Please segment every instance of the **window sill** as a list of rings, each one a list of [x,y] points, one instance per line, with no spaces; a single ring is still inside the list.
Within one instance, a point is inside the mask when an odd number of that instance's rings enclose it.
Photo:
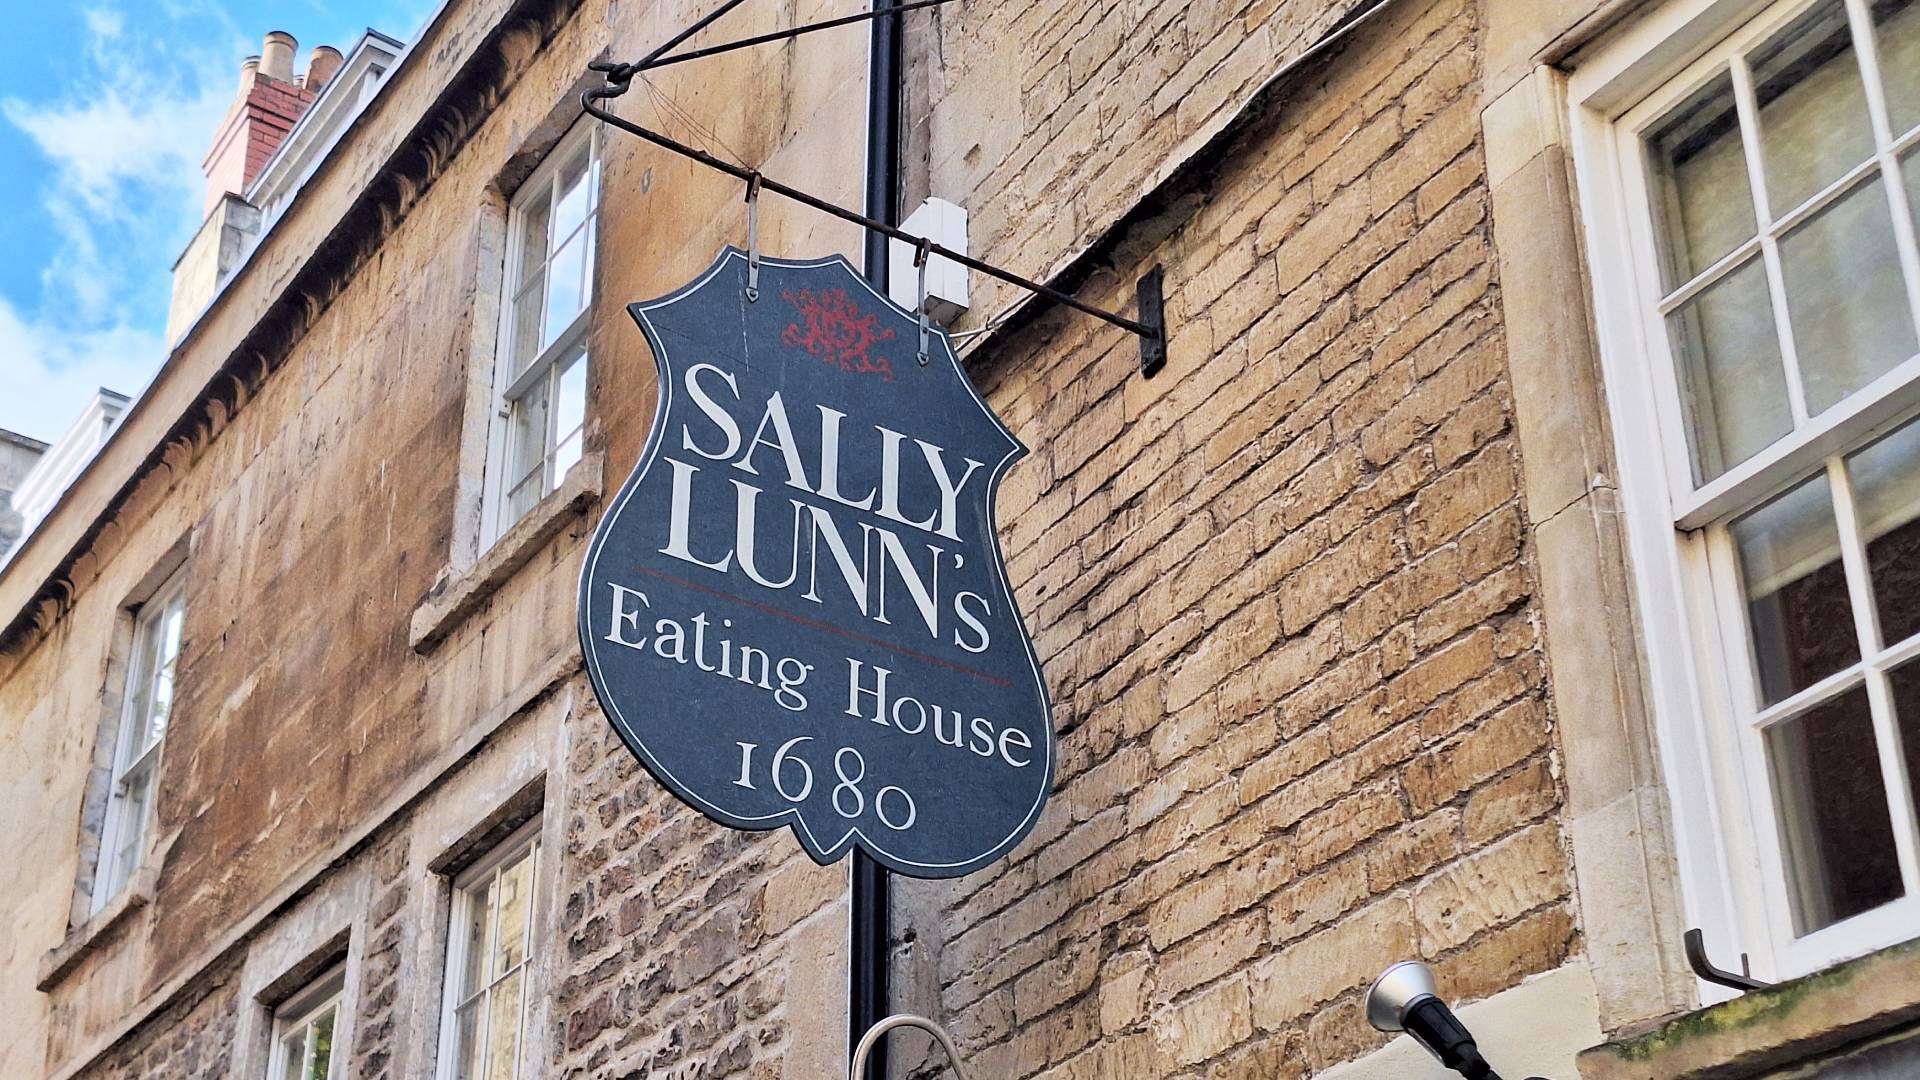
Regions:
[[[1779,1069],[1805,1063],[1920,1022],[1920,941],[1911,941],[1791,981],[1669,1019],[1644,1033],[1607,1042],[1581,1052],[1578,1063],[1584,1080],[1700,1080],[1768,1075]]]
[[[48,993],[87,956],[100,946],[136,912],[146,907],[154,897],[158,874],[156,867],[142,867],[134,873],[118,896],[83,923],[70,929],[62,943],[44,954],[38,966],[36,989]]]
[[[542,546],[600,498],[602,491],[605,458],[598,452],[585,455],[570,470],[559,486],[530,509],[518,522],[501,535],[475,565],[456,577],[449,574],[416,608],[410,622],[410,643],[417,654],[430,652],[536,554]]]

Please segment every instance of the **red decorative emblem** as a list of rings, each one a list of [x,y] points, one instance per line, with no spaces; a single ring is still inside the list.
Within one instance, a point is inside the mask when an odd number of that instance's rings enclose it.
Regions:
[[[874,314],[862,314],[844,289],[824,289],[817,295],[810,289],[782,290],[782,298],[794,306],[805,322],[804,332],[799,324],[789,324],[780,338],[785,345],[801,348],[828,363],[837,364],[842,370],[859,373],[879,373],[886,382],[893,382],[894,376],[888,359],[871,351],[875,344],[895,338],[894,329],[879,326],[879,317]]]

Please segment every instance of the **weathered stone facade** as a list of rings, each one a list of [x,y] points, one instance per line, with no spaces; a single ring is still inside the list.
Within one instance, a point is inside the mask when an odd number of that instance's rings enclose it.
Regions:
[[[1432,1075],[1430,1063],[1367,1027],[1358,1004],[1370,978],[1399,958],[1428,959],[1505,1071],[1573,1077],[1578,1051],[1699,1003],[1679,955],[1680,907],[1615,500],[1612,440],[1594,351],[1555,68],[1651,3],[1539,5],[1502,0],[968,3],[908,15],[906,189],[967,206],[972,253],[1119,311],[1149,267],[1164,268],[1172,335],[1167,369],[1143,380],[1133,337],[1065,310],[1003,312],[1025,295],[976,275],[965,362],[978,387],[1033,451],[1001,491],[1002,543],[1054,700],[1060,769],[1046,817],[1011,857],[965,880],[894,884],[894,1005],[947,1023],[977,1076],[1179,1078]],[[711,6],[685,0],[459,0],[449,5],[175,350],[121,430],[0,576],[0,820],[11,835],[0,874],[16,929],[0,954],[0,1076],[264,1076],[275,1008],[318,972],[342,965],[342,1075],[411,1080],[440,1076],[453,882],[498,842],[535,820],[540,850],[523,1076],[821,1078],[845,1073],[849,915],[845,866],[814,867],[786,834],[728,833],[663,792],[618,745],[583,676],[572,614],[580,557],[603,500],[638,457],[654,410],[653,365],[621,305],[680,286],[745,231],[740,186],[638,141],[606,133],[583,459],[531,514],[487,544],[480,525],[510,196],[574,123],[590,60],[639,56]],[[616,108],[849,206],[860,200],[867,42],[846,30],[660,70]],[[88,903],[134,609],[173,566],[187,580],[183,647],[145,869],[98,912]],[[760,240],[772,254],[857,253],[857,229],[768,198]],[[811,0],[744,5],[710,34],[736,38],[862,8]],[[1646,1043],[1583,1056],[1593,1076],[1661,1075]],[[935,1076],[939,1063],[902,1038],[895,1074]],[[1875,1039],[1905,1023],[1899,1002],[1879,1002]]]
[[[1139,381],[1132,341],[1088,322],[1055,317],[982,364],[982,387],[1016,430],[1050,432],[1008,497],[1033,509],[1007,521],[1008,547],[1055,693],[1063,751],[1059,792],[1037,834],[1002,866],[949,887],[901,886],[922,893],[943,1009],[980,1050],[980,1068],[1016,1076],[1054,1067],[1060,1076],[1305,1075],[1376,1045],[1356,1006],[1358,992],[1398,955],[1427,955],[1462,994],[1480,998],[1560,963],[1578,944],[1564,855],[1552,816],[1559,803],[1514,444],[1476,104],[1478,36],[1472,4],[1410,4],[1357,34],[1319,80],[1271,111],[1223,152],[1197,213],[1185,204],[1142,226],[1165,240],[1122,249],[1115,278],[1165,265],[1177,332],[1168,377]]]

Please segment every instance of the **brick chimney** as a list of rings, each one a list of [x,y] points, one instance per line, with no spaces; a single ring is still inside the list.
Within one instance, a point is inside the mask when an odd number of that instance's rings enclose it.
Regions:
[[[220,285],[239,263],[263,225],[262,209],[245,202],[244,194],[308,108],[339,73],[344,61],[340,51],[329,46],[314,48],[304,74],[296,76],[293,66],[297,43],[292,35],[277,30],[265,36],[261,55],[247,58],[242,64],[239,90],[202,163],[207,182],[204,221],[176,263],[166,333],[169,348],[178,341],[216,294]]]
[[[237,98],[219,127],[202,167],[208,181],[205,209],[210,214],[225,194],[243,192],[317,95],[319,87],[309,88],[294,78],[293,59],[297,43],[291,34],[276,30],[266,35],[262,55],[244,60]],[[321,65],[325,78],[330,79],[338,66],[338,51],[326,50],[333,53],[331,65]]]

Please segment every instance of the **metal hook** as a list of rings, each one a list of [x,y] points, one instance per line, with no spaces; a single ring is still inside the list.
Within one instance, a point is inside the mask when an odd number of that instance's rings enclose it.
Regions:
[[[851,1080],[863,1080],[869,1056],[873,1048],[886,1033],[900,1027],[913,1026],[928,1031],[943,1048],[958,1080],[969,1080],[954,1042],[943,1027],[931,1020],[918,1015],[901,1013],[890,1016],[875,1024],[861,1039],[854,1053],[849,1075]]]
[[[748,274],[745,295],[749,303],[757,302],[759,295],[758,281],[760,265],[760,255],[758,239],[758,206],[762,175],[756,170],[749,175],[745,199],[747,204],[748,252]]]
[[[1691,969],[1703,981],[1742,991],[1767,989],[1771,984],[1752,978],[1747,972],[1747,954],[1741,954],[1742,973],[1735,973],[1718,968],[1706,955],[1703,930],[1696,928],[1687,930],[1683,936],[1685,955]]]
[[[927,302],[927,271],[932,241],[923,237],[918,241],[914,261],[917,272],[918,286],[918,364],[924,368],[929,362],[930,317]]]

